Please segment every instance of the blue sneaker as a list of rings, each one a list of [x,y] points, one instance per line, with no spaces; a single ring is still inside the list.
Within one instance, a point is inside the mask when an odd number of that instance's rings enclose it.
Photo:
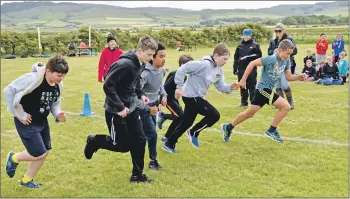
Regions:
[[[221,130],[223,134],[223,138],[224,142],[228,142],[230,140],[230,136],[232,132],[227,130],[227,128],[228,124],[226,123],[222,124],[221,125]]]
[[[15,153],[13,152],[9,152],[7,157],[6,164],[6,172],[9,177],[12,178],[14,177],[16,170],[18,164],[14,162],[13,162],[12,158]]]
[[[32,178],[32,180],[26,183],[24,183],[21,179],[20,185],[25,187],[32,188],[41,188],[42,186],[42,184],[37,184]]]
[[[279,143],[282,143],[283,141],[283,140],[280,136],[277,130],[273,131],[275,132],[270,132],[267,130],[264,134],[265,136]]]
[[[189,129],[186,133],[186,134],[188,138],[190,143],[192,143],[192,137],[190,133],[190,131]]]
[[[164,136],[162,136],[161,141],[162,142],[167,142],[168,138]]]
[[[162,149],[167,152],[172,153],[178,153],[175,148],[170,147],[165,144],[163,144]]]
[[[162,129],[162,126],[165,120],[166,120],[163,116],[163,112],[158,112],[156,116],[157,125],[159,129]]]
[[[199,148],[199,144],[198,137],[193,136],[192,138],[192,142],[191,142],[194,147]]]

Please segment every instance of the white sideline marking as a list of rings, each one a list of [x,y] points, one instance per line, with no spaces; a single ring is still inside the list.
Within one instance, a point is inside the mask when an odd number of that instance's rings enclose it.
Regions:
[[[342,143],[334,141],[328,140],[317,140],[301,138],[293,137],[284,137],[280,136],[285,140],[300,142],[303,142],[320,144],[329,145],[340,146],[344,146],[348,147],[350,145],[347,143]],[[232,132],[233,134],[249,136],[258,137],[264,137],[264,135],[262,134],[255,134],[247,132],[241,132],[233,130]],[[221,132],[221,130],[217,128],[208,128],[203,131]],[[67,114],[74,115],[80,115],[80,113],[78,113],[70,112],[66,111]],[[94,115],[91,117],[94,117],[104,119],[104,117],[99,115]],[[166,126],[165,124],[164,126]]]
[[[300,142],[303,142],[312,143],[329,145],[340,146],[344,146],[348,147],[350,145],[347,143],[342,143],[334,141],[328,140],[317,140],[301,138],[293,137],[284,137],[280,136],[285,140]],[[232,132],[233,134],[249,136],[256,137],[264,137],[264,135],[262,134],[255,134],[247,132],[241,132],[233,130]],[[221,132],[221,130],[217,128],[208,128],[203,131]],[[79,116],[80,116],[80,113],[70,112],[71,111],[66,111],[64,112],[70,115]],[[103,116],[97,115],[93,115],[89,117],[93,117],[102,119],[106,118]],[[0,103],[4,104],[6,103],[2,102]],[[165,127],[168,125],[164,125]]]

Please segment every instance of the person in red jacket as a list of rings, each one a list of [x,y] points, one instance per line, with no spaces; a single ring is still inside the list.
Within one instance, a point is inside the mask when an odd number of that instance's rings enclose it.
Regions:
[[[119,48],[117,44],[117,40],[112,35],[108,35],[107,40],[108,47],[107,47],[102,51],[99,62],[98,69],[98,82],[102,82],[105,78],[110,67],[114,62],[118,61],[121,54],[123,54],[123,51]]]
[[[328,48],[328,41],[326,40],[326,36],[323,32],[320,36],[320,40],[317,42],[316,47],[316,64],[318,65],[320,60],[325,60],[326,58],[326,52]]]

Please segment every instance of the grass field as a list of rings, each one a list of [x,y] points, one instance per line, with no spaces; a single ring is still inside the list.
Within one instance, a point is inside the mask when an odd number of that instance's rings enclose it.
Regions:
[[[161,143],[158,141],[158,158],[165,170],[158,172],[148,170],[148,149],[146,149],[144,173],[156,181],[152,184],[129,184],[131,169],[131,159],[129,154],[123,154],[100,150],[87,162],[83,153],[87,134],[108,134],[104,119],[100,117],[83,117],[73,114],[82,112],[84,92],[89,93],[92,110],[99,116],[104,116],[104,95],[101,84],[97,84],[97,70],[98,56],[79,57],[67,58],[71,69],[64,82],[62,109],[70,112],[67,123],[54,124],[52,116],[49,117],[53,148],[35,180],[45,186],[40,190],[29,190],[19,186],[19,181],[27,168],[27,163],[20,163],[13,179],[8,178],[5,172],[5,158],[9,151],[23,151],[24,147],[15,129],[11,115],[6,110],[3,95],[1,95],[1,197],[103,197],[107,198],[118,197],[275,197],[339,197],[348,198],[348,84],[340,86],[325,86],[302,82],[291,82],[296,109],[291,111],[279,127],[280,135],[287,140],[281,145],[261,136],[269,126],[276,111],[267,105],[255,117],[237,126],[229,144],[223,142],[219,128],[220,123],[231,121],[243,109],[238,107],[240,100],[238,91],[228,95],[220,93],[211,86],[206,99],[217,107],[221,114],[220,122],[200,134],[199,140],[201,145],[198,150],[193,147],[184,135],[179,141],[177,148],[180,154],[168,154],[161,149]],[[31,70],[31,65],[38,60],[46,63],[47,59],[29,59],[1,60],[1,93],[6,85],[22,74]],[[177,68],[177,59],[183,52],[168,50],[166,66],[172,69]],[[314,44],[298,46],[299,52],[296,58],[300,72],[306,48],[314,48]],[[238,80],[232,73],[232,56],[229,63],[225,68],[225,78],[229,82]],[[213,49],[204,48],[190,53],[196,60],[211,53]],[[159,139],[164,133],[170,121],[165,121],[166,128],[158,131]],[[263,44],[262,48],[265,56],[267,46]]]

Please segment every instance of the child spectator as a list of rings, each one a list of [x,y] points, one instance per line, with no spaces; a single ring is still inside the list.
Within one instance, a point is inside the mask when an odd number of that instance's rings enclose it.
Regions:
[[[309,59],[306,61],[306,65],[303,70],[302,73],[304,73],[308,75],[304,80],[305,81],[310,82],[308,81],[313,81],[315,80],[316,70],[313,66],[312,60],[310,59]]]
[[[323,74],[323,79],[315,83],[318,83],[316,84],[329,85],[339,85],[343,84],[343,82],[339,75],[339,71],[337,66],[336,65],[332,63],[332,56],[328,56],[327,58],[327,62],[324,66],[322,70],[323,70],[324,76]]]
[[[308,56],[304,57],[304,66],[306,66],[306,64],[307,60],[311,60],[312,62],[312,66],[315,67],[316,67],[316,60],[314,52],[313,54],[311,49],[307,49],[307,55]]]
[[[324,69],[325,61],[323,60],[321,60],[319,64],[319,65],[316,66],[316,80],[321,79],[323,78],[324,74],[323,67]]]
[[[339,74],[343,81],[343,83],[346,83],[346,79],[348,74],[348,68],[349,70],[348,62],[346,58],[346,54],[345,52],[341,52],[339,55],[340,60],[339,58],[338,66]]]

